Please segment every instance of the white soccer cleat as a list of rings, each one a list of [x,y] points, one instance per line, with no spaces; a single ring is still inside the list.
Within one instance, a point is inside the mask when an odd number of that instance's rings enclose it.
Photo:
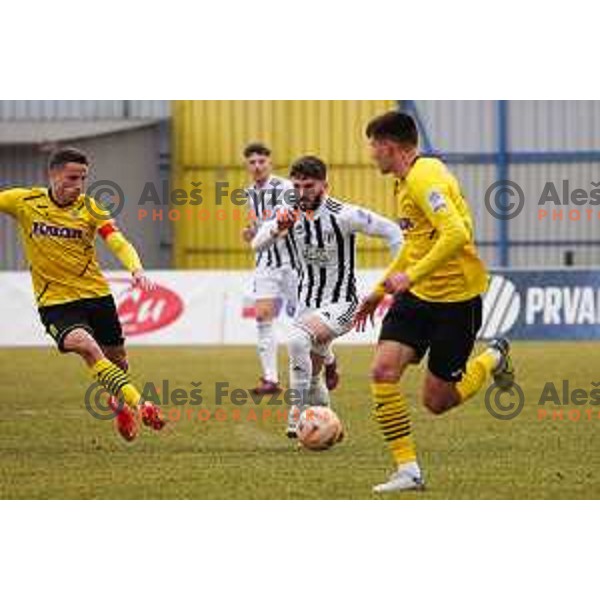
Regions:
[[[515,377],[515,372],[510,353],[510,344],[508,340],[504,338],[499,338],[491,341],[488,345],[488,348],[497,352],[499,356],[499,361],[497,366],[492,373],[495,385],[502,390],[508,390],[514,385]]]
[[[378,485],[373,488],[373,493],[387,493],[412,490],[423,490],[425,486],[419,465],[415,462],[400,466],[387,482]]]
[[[294,404],[290,409],[288,413],[288,421],[287,425],[286,434],[289,439],[297,439],[297,429],[301,411],[299,407]]]

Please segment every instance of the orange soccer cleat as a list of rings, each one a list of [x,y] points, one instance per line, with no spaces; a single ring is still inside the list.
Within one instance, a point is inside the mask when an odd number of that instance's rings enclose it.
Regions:
[[[139,421],[137,411],[134,410],[126,404],[119,402],[118,398],[114,396],[111,396],[108,401],[108,405],[115,414],[115,426],[120,435],[127,441],[130,442],[136,438],[139,432]]]
[[[147,401],[141,405],[140,411],[143,424],[157,431],[163,429],[167,422],[163,417],[160,408],[151,402]]]

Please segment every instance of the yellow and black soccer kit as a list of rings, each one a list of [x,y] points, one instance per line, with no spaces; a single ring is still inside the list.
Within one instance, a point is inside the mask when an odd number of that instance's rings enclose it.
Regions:
[[[404,234],[404,246],[381,280],[378,289],[383,292],[383,281],[396,272],[405,272],[411,282],[410,292],[397,295],[383,323],[380,339],[398,341],[415,349],[419,360],[429,351],[429,371],[445,381],[460,381],[481,325],[482,311],[481,295],[487,287],[488,275],[474,245],[472,216],[456,179],[439,159],[418,158],[406,177],[396,182],[396,197],[400,224]]]
[[[31,273],[35,296],[42,322],[63,352],[65,336],[76,328],[88,330],[100,345],[113,346],[123,344],[123,335],[115,304],[108,285],[100,270],[95,251],[95,238],[98,233],[125,268],[133,272],[143,267],[135,249],[117,228],[109,213],[104,210],[91,198],[82,195],[72,204],[61,206],[55,202],[48,188],[15,188],[0,192],[0,212],[11,215],[18,223]],[[123,370],[105,357],[90,366],[91,374],[110,394],[121,397],[129,406],[137,406],[141,397]]]
[[[397,341],[414,349],[419,360],[429,351],[428,368],[432,374],[445,381],[454,382],[461,403],[470,398],[481,388],[496,366],[497,358],[493,352],[487,351],[469,361],[482,319],[482,294],[487,288],[488,274],[475,249],[472,217],[457,180],[439,159],[419,157],[404,178],[397,180],[395,192],[400,225],[404,234],[404,245],[376,287],[377,293],[384,295],[384,282],[395,273],[406,273],[411,283],[409,291],[396,296],[383,322],[380,341]],[[374,382],[372,388],[376,419],[397,463],[401,465],[416,460],[416,452],[412,435],[409,409],[399,384]]]
[[[123,336],[114,301],[108,284],[100,270],[95,251],[95,239],[97,233],[102,236],[113,251],[131,271],[141,267],[140,260],[132,246],[125,240],[108,214],[92,199],[82,195],[73,203],[67,206],[61,206],[54,202],[51,192],[46,188],[14,188],[0,192],[0,212],[7,213],[17,220],[30,269],[35,297],[43,324],[62,350],[64,338],[68,332],[78,327],[88,330],[100,344],[112,346],[123,344]]]

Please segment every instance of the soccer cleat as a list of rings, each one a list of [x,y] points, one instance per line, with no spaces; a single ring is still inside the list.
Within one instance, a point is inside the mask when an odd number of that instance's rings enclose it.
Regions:
[[[265,395],[278,393],[282,391],[282,389],[279,383],[266,380],[265,378],[261,377],[259,385],[252,390],[253,393],[257,395]]]
[[[288,421],[286,431],[286,436],[290,439],[297,439],[297,427],[301,412],[298,406],[292,406],[288,413]]]
[[[508,340],[504,338],[500,338],[491,341],[488,345],[489,349],[497,351],[500,356],[500,360],[497,366],[492,373],[495,385],[502,390],[507,390],[513,386],[515,379],[515,372],[510,354],[510,344]]]
[[[110,396],[108,403],[109,408],[115,413],[115,425],[118,432],[126,441],[131,442],[137,437],[139,430],[139,422],[137,412],[124,403],[121,404],[116,396]]]
[[[166,420],[163,417],[160,408],[151,402],[147,401],[141,405],[140,412],[143,424],[157,431],[163,429],[166,424]]]
[[[335,358],[332,363],[325,365],[325,383],[328,391],[332,391],[336,389],[339,385],[340,377],[339,373],[337,369],[337,361]]]
[[[399,466],[397,470],[387,482],[378,485],[372,488],[374,493],[387,493],[414,490],[423,490],[425,486],[421,473],[420,468],[416,462],[412,462]]]

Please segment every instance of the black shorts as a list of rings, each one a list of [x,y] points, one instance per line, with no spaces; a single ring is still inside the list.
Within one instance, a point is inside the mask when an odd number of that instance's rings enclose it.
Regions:
[[[48,334],[55,340],[60,351],[64,352],[64,338],[72,329],[81,328],[86,330],[93,336],[97,343],[103,346],[120,346],[125,342],[115,303],[113,297],[110,295],[102,297],[78,300],[62,304],[39,308],[39,314]]]
[[[423,301],[409,292],[396,296],[383,322],[379,341],[395,341],[411,347],[416,351],[419,363],[429,350],[428,368],[431,373],[443,380],[456,383],[461,380],[466,368],[467,361],[473,349],[477,334],[482,324],[482,301],[480,296],[465,301],[448,303]]]

